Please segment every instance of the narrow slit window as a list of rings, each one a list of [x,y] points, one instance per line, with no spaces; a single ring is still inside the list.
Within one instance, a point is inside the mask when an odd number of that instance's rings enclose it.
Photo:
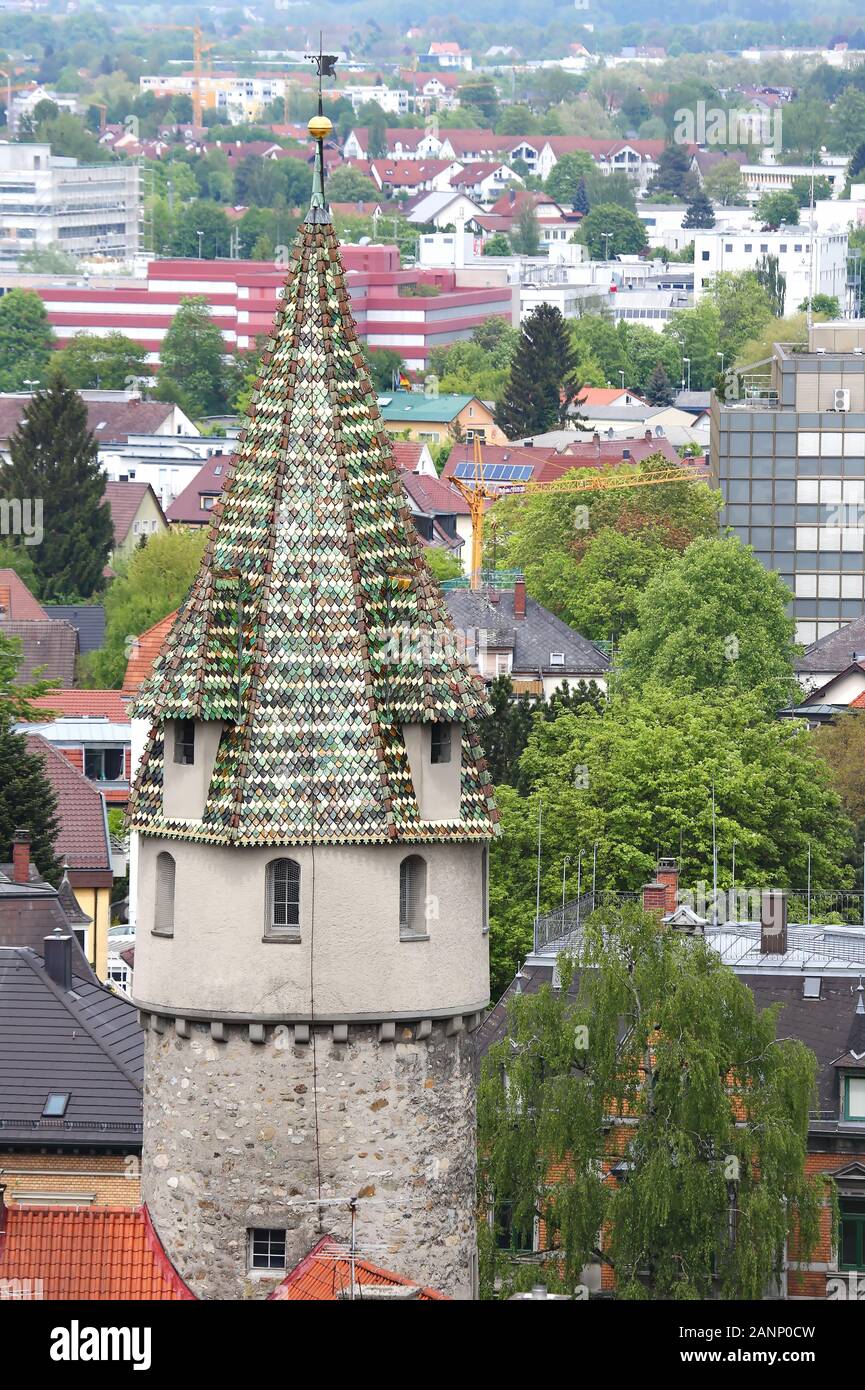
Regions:
[[[445,764],[451,762],[451,724],[437,723],[431,726],[431,764]]]
[[[174,935],[175,884],[175,861],[171,854],[162,851],[156,858],[156,875],[154,921],[154,932],[163,935]]]
[[[195,720],[186,719],[177,721],[175,727],[174,762],[178,764],[194,765],[195,747]]]
[[[427,887],[427,868],[425,860],[421,856],[413,855],[403,860],[400,866],[399,893],[399,929],[402,940],[427,935],[426,905]]]
[[[295,861],[288,859],[278,859],[268,865],[267,908],[266,930],[268,934],[299,936],[300,924],[300,867]]]

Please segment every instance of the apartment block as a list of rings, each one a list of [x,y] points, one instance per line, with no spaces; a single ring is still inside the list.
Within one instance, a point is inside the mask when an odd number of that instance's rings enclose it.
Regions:
[[[77,259],[93,258],[127,264],[138,254],[140,234],[140,176],[138,167],[132,164],[81,165],[75,158],[52,155],[49,144],[0,144],[0,265],[13,269],[23,255],[34,248],[56,245]]]
[[[797,623],[797,640],[808,645],[861,615],[865,605],[865,319],[814,324],[807,349],[776,344],[770,364],[742,374],[737,384],[738,398],[721,402],[712,397],[711,472],[725,499],[721,520],[753,548],[766,568],[777,570],[795,594],[791,609]]]
[[[835,296],[843,310],[846,300],[848,243],[847,230],[813,231],[808,227],[796,225],[773,231],[762,230],[757,226],[747,229],[724,229],[698,230],[694,236],[694,299],[699,300],[715,274],[753,270],[765,256],[777,257],[779,271],[786,279],[785,312],[794,312],[811,294]]]

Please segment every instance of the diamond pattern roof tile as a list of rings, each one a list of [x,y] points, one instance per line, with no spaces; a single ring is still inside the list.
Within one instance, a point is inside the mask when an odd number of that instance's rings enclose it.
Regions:
[[[131,823],[138,830],[170,837],[239,844],[344,843],[486,839],[495,833],[497,817],[475,722],[488,711],[485,694],[459,651],[439,590],[427,568],[359,343],[334,230],[326,207],[313,206],[295,241],[283,299],[262,359],[263,367],[212,524],[201,568],[136,705],[153,724],[133,796]],[[225,722],[203,816],[197,824],[162,817],[163,722],[177,717]],[[463,726],[460,822],[421,822],[400,725],[437,721]]]

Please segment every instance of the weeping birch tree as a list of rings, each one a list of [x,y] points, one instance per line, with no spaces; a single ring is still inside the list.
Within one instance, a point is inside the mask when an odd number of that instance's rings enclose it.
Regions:
[[[485,1057],[479,1096],[479,1177],[482,1208],[492,1219],[480,1222],[483,1289],[487,1298],[529,1286],[540,1277],[550,1290],[575,1292],[586,1264],[599,1260],[612,1271],[619,1299],[761,1299],[782,1270],[787,1239],[795,1232],[798,1257],[805,1260],[817,1241],[823,1182],[804,1175],[808,1117],[815,1091],[816,1058],[800,1041],[776,1037],[777,1009],[757,1010],[750,990],[701,939],[659,925],[658,918],[635,908],[587,921],[579,950],[559,957],[560,986],[514,996],[510,1002],[506,1034]],[[512,1230],[539,1230],[547,1254],[522,1263],[500,1247],[503,1221]]]

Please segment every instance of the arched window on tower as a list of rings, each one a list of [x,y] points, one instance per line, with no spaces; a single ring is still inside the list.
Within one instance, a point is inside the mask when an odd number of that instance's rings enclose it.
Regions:
[[[161,852],[157,855],[155,869],[154,923],[153,930],[155,934],[170,936],[174,935],[175,879],[176,866],[173,856],[166,852]]]
[[[399,896],[399,930],[401,940],[424,939],[428,936],[426,910],[427,884],[427,864],[421,856],[411,854],[400,863]]]
[[[295,941],[300,941],[300,865],[289,858],[273,860],[267,866],[267,897],[265,931],[266,936]]]

